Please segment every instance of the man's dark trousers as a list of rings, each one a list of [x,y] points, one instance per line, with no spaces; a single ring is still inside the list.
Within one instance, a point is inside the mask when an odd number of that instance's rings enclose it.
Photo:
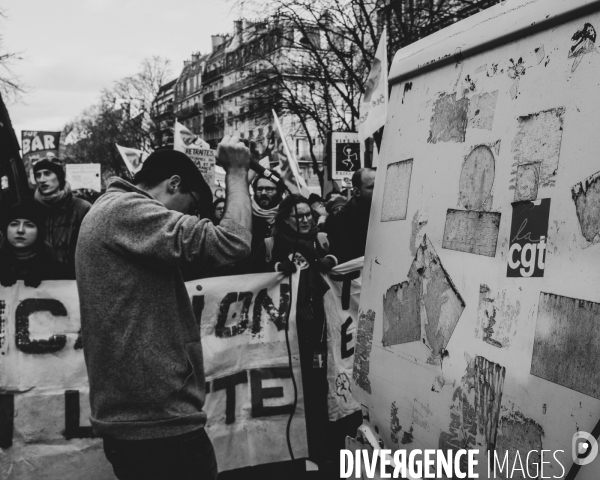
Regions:
[[[119,440],[110,438],[104,438],[104,450],[107,458],[113,466],[114,473],[119,480],[216,480],[218,472],[216,458],[212,444],[203,427],[196,431],[169,438],[132,441]]]

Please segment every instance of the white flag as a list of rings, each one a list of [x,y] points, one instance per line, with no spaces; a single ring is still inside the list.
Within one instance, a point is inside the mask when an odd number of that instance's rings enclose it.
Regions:
[[[276,113],[272,110],[278,138],[275,141],[274,149],[277,155],[279,162],[278,168],[283,179],[293,193],[299,193],[308,198],[310,192],[305,180],[300,173],[297,161],[290,150],[282,130],[280,122]]]
[[[194,147],[202,149],[210,149],[210,145],[198,136],[193,134],[190,130],[180,123],[175,120],[174,137],[174,150],[180,151],[184,153],[186,152],[186,148]]]
[[[144,161],[147,158],[148,154],[140,150],[128,147],[124,147],[116,144],[116,146],[124,161],[131,175],[133,175],[138,172],[141,168]]]
[[[388,75],[386,30],[384,28],[365,87],[365,93],[361,99],[360,108],[360,118],[358,122],[358,127],[359,139],[363,142],[379,129],[385,125],[385,120],[387,115],[388,93]]]

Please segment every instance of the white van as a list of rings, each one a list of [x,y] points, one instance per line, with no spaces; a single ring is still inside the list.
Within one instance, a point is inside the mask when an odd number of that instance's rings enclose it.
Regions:
[[[376,180],[364,267],[352,392],[362,406],[365,420],[356,439],[348,439],[349,447],[401,449],[479,450],[475,472],[482,478],[566,478],[575,461],[585,464],[598,454],[593,432],[600,419],[600,98],[600,0],[507,0],[397,52],[389,76],[392,88]],[[577,480],[600,479],[600,458],[580,468]]]

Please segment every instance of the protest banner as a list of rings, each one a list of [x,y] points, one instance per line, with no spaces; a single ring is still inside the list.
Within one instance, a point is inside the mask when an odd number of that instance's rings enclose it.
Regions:
[[[361,141],[359,139],[358,133],[352,132],[331,132],[331,139],[328,143],[328,147],[331,160],[331,176],[332,180],[341,180],[344,187],[351,188],[351,179],[354,172],[364,167],[364,154]]]
[[[101,441],[93,436],[90,424],[89,390],[81,337],[77,288],[75,281],[45,281],[37,288],[26,287],[20,280],[14,287],[0,288],[0,453],[0,478],[7,480],[27,478],[61,479],[80,478],[83,471],[86,479],[103,480],[114,479],[111,467],[103,454]],[[286,438],[286,425],[293,402],[293,390],[284,330],[290,298],[296,299],[296,280],[291,289],[283,275],[274,273],[198,280],[186,283],[200,327],[204,358],[207,397],[204,408],[209,418],[206,428],[214,444],[220,471],[264,463],[289,460]],[[295,304],[292,305],[288,328],[294,375],[298,386],[298,404],[291,427],[291,442],[296,459],[308,456],[295,317]]]
[[[195,135],[183,125],[176,121],[174,135],[174,150],[180,151],[184,153],[192,159],[201,172],[208,185],[212,187],[216,187],[215,180],[215,151],[210,149],[210,145],[199,137]]]
[[[136,174],[141,168],[143,163],[148,155],[141,150],[129,147],[125,147],[115,144],[128,170],[132,176]]]
[[[374,133],[380,128],[384,126],[387,113],[388,97],[388,73],[387,50],[387,37],[386,30],[384,27],[375,55],[367,81],[365,85],[365,92],[361,99],[360,108],[360,117],[357,123],[359,136],[360,140],[363,141]]]
[[[175,121],[174,132],[174,150],[185,152],[185,148],[189,148],[210,149],[210,145],[197,135],[193,134],[189,129],[179,122]]]
[[[361,99],[360,108],[360,116],[357,122],[359,139],[362,143],[385,125],[388,105],[388,73],[387,50],[387,40],[386,27],[382,33],[365,87],[365,92]],[[379,155],[377,147],[374,143],[373,150],[372,166],[377,168]]]
[[[285,138],[282,127],[276,112],[272,110],[274,120],[275,128],[273,128],[274,144],[272,147],[272,154],[278,162],[278,166],[274,169],[281,174],[282,178],[292,193],[298,193],[308,198],[310,194],[307,183],[300,173],[298,162],[292,153]]]
[[[70,185],[72,190],[83,189],[90,189],[101,193],[101,165],[97,163],[91,163],[87,164],[66,164],[66,180]]]
[[[22,131],[22,157],[30,184],[35,185],[35,181],[32,167],[37,161],[58,157],[58,153],[60,140],[60,132],[36,131]]]
[[[323,275],[330,288],[324,296],[324,304],[327,321],[327,347],[328,351],[327,364],[328,394],[328,412],[330,421],[336,421],[360,409],[360,404],[352,397],[351,385],[356,339],[358,311],[361,289],[362,272],[364,256],[334,267],[329,274]]]

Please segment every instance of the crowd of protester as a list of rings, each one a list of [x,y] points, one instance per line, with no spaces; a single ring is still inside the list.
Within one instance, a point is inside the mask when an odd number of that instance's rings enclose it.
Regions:
[[[37,287],[43,280],[52,280],[75,279],[75,251],[80,227],[83,219],[92,206],[89,202],[75,196],[66,180],[65,170],[58,160],[43,159],[32,166],[36,185],[33,197],[9,208],[0,220],[2,231],[0,243],[0,283],[4,286],[11,286],[18,280],[23,280],[27,286]]]
[[[225,268],[202,272],[187,266],[180,267],[184,281],[202,277],[270,272],[281,272],[286,275],[300,271],[296,313],[305,401],[308,440],[311,457],[323,461],[334,460],[347,435],[354,435],[362,420],[360,412],[339,422],[328,422],[327,410],[326,343],[326,317],[322,299],[329,287],[320,274],[328,272],[337,265],[364,255],[375,176],[375,169],[363,168],[352,175],[352,192],[330,191],[324,198],[314,193],[307,198],[287,192],[283,186],[259,175],[250,182],[252,217],[252,235],[251,252],[247,258]],[[28,287],[38,287],[43,280],[75,279],[75,252],[80,226],[92,205],[80,195],[75,196],[65,178],[65,171],[60,162],[45,159],[32,166],[37,186],[33,198],[12,207],[0,218],[0,285],[11,286],[21,279]],[[217,198],[209,208],[203,207],[204,215],[217,226],[225,213],[226,198]]]

